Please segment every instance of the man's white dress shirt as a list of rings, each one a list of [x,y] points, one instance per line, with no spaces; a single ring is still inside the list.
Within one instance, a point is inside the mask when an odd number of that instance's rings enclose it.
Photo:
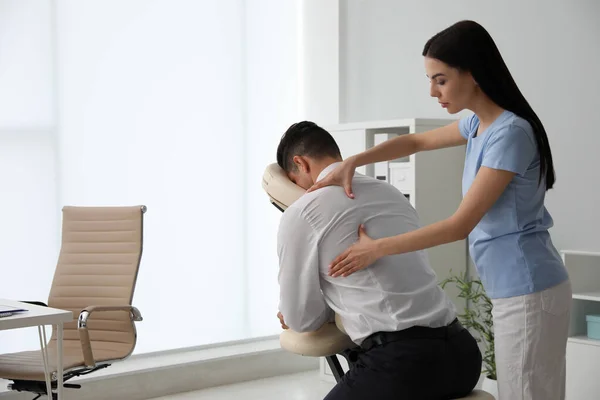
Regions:
[[[401,192],[388,183],[356,173],[352,183],[355,199],[348,198],[340,186],[330,186],[305,194],[284,212],[280,222],[278,237],[280,300],[279,308],[289,328],[297,332],[315,331],[326,322],[332,320],[334,311],[340,316],[346,332],[357,345],[368,336],[379,331],[398,331],[414,326],[440,327],[450,324],[456,317],[455,306],[438,285],[438,280],[423,251],[383,257],[368,267],[345,277],[329,277],[328,266],[334,258],[358,240],[358,228],[361,223],[365,225],[367,234],[374,239],[402,234],[419,228],[418,215]],[[324,178],[339,163],[334,163],[323,170],[317,180]]]

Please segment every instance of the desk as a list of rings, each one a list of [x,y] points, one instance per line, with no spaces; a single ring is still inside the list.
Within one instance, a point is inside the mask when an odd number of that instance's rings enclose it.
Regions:
[[[52,325],[56,326],[57,332],[57,388],[59,400],[63,398],[63,327],[64,323],[71,322],[73,318],[72,312],[53,308],[40,306],[4,299],[0,299],[0,304],[3,305],[26,309],[27,312],[20,313],[7,317],[0,317],[0,330],[16,329],[20,328],[37,326],[40,337],[40,344],[42,352],[47,389],[49,398],[51,399],[51,380],[49,367],[50,363],[47,355],[45,333],[42,327],[46,325]]]

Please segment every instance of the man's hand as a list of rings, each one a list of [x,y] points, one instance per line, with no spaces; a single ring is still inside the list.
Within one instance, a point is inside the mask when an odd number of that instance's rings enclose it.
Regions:
[[[282,316],[281,312],[278,312],[277,317],[279,318],[281,325],[282,329],[286,330],[290,328],[285,324],[285,323],[283,315]]]

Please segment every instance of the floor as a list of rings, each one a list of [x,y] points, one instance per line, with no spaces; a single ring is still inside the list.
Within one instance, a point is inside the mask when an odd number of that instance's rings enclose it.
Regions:
[[[198,391],[151,399],[155,400],[238,400],[242,398],[246,400],[322,400],[335,384],[321,380],[318,371],[306,372],[263,379],[211,388]]]

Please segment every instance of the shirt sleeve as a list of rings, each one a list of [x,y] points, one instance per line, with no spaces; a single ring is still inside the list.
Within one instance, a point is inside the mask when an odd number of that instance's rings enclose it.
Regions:
[[[332,310],[327,306],[320,287],[319,268],[318,239],[315,232],[307,221],[294,209],[287,209],[281,220],[278,233],[278,253],[280,269],[278,278],[280,287],[280,297],[279,310],[283,315],[286,325],[295,332],[302,332],[315,331],[331,319]]]
[[[464,117],[459,120],[459,130],[462,137],[468,140],[472,136],[477,125],[478,119],[475,113],[470,116]]]
[[[533,139],[526,130],[518,126],[510,125],[495,132],[487,144],[483,154],[482,165],[490,168],[509,171],[520,175],[524,175],[537,154],[537,147]]]

